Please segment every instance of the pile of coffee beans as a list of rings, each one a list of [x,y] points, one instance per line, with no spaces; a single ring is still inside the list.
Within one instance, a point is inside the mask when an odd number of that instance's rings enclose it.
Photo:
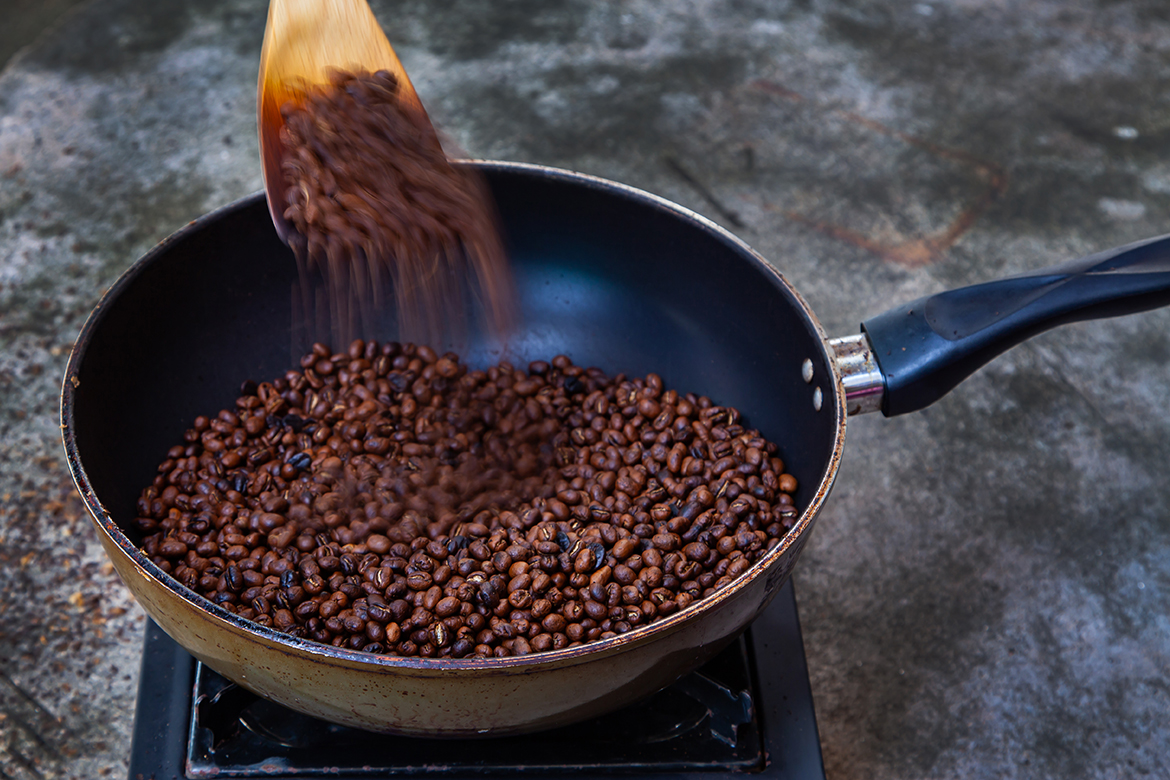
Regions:
[[[284,216],[296,230],[289,242],[304,269],[320,271],[325,283],[335,339],[345,344],[351,335],[361,332],[356,323],[373,315],[381,295],[395,295],[399,332],[423,340],[441,337],[464,306],[469,293],[482,302],[488,327],[504,333],[514,316],[514,288],[487,190],[473,168],[451,165],[424,108],[405,94],[392,73],[334,71],[330,83],[309,89],[300,100],[283,104],[280,137],[286,204]]]
[[[375,653],[430,657],[507,656],[557,649],[614,636],[653,622],[729,585],[783,537],[796,521],[795,479],[787,473],[774,445],[743,425],[738,410],[665,388],[660,377],[626,378],[576,366],[564,355],[519,369],[504,361],[486,370],[470,370],[453,354],[438,355],[425,346],[357,341],[339,355],[318,343],[296,369],[268,383],[244,382],[234,408],[195,420],[139,498],[137,523],[145,555],[183,584],[237,616],[313,641]]]

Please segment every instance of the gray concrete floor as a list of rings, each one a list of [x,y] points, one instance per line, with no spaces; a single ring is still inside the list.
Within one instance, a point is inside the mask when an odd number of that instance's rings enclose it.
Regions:
[[[617,179],[672,198],[726,225],[765,254],[806,296],[831,336],[854,333],[861,319],[928,292],[1018,272],[1167,231],[1170,216],[1170,12],[1161,0],[924,0],[920,2],[786,0],[423,2],[383,0],[374,6],[434,118],[472,156],[548,163]],[[841,477],[794,577],[829,778],[1170,777],[1170,451],[1170,314],[1165,311],[1055,330],[1009,352],[926,412],[889,420],[874,415],[853,419]],[[123,777],[129,747],[143,618],[106,563],[64,467],[57,422],[58,385],[70,344],[100,293],[141,253],[188,220],[260,187],[252,101],[266,4],[261,0],[90,0],[35,37],[68,4],[7,3],[0,17],[0,425],[0,778]]]

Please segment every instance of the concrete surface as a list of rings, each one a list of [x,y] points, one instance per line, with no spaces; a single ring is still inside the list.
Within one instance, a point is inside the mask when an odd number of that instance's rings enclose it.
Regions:
[[[456,142],[475,156],[541,162],[615,178],[675,199],[730,227],[768,257],[802,290],[832,336],[854,333],[861,319],[926,292],[1021,271],[1166,231],[1170,212],[1170,12],[1161,0],[927,0],[916,2],[789,0],[426,2],[385,0],[374,6],[432,114]],[[897,419],[855,418],[840,480],[795,576],[829,778],[1111,778],[1170,775],[1170,392],[1170,313],[1158,312],[1047,333],[1002,357],[928,411]],[[71,487],[58,441],[57,388],[70,343],[102,290],[143,251],[185,222],[260,186],[253,114],[254,84],[265,11],[263,0],[89,0],[9,60],[0,81],[0,778],[123,777],[127,761],[143,616],[111,573]],[[1,10],[4,30],[37,30],[48,18],[43,6],[17,2]]]

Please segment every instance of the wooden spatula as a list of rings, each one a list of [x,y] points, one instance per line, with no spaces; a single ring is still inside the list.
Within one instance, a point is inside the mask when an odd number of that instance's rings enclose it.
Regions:
[[[274,223],[282,239],[287,241],[292,228],[284,217],[285,187],[281,164],[283,152],[279,133],[284,124],[280,107],[287,102],[302,102],[308,89],[328,84],[330,71],[390,71],[400,83],[400,98],[411,103],[420,111],[424,110],[406,72],[366,0],[271,0],[261,55],[258,86],[257,113],[264,182]]]
[[[257,106],[260,149],[270,212],[277,232],[306,263],[325,274],[335,339],[353,330],[336,323],[369,317],[369,307],[380,304],[381,285],[390,279],[398,305],[400,335],[439,338],[464,316],[465,291],[477,296],[489,325],[500,336],[512,322],[513,288],[486,189],[470,168],[452,166],[405,70],[365,0],[271,0],[261,58]]]

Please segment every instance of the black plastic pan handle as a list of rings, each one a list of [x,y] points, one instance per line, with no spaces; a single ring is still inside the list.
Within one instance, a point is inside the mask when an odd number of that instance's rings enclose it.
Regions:
[[[916,300],[869,319],[861,324],[886,385],[881,410],[888,417],[918,410],[933,403],[994,357],[1036,334],[1065,323],[1129,314],[1170,305],[1170,235],[1142,241],[1027,274],[948,291]]]

